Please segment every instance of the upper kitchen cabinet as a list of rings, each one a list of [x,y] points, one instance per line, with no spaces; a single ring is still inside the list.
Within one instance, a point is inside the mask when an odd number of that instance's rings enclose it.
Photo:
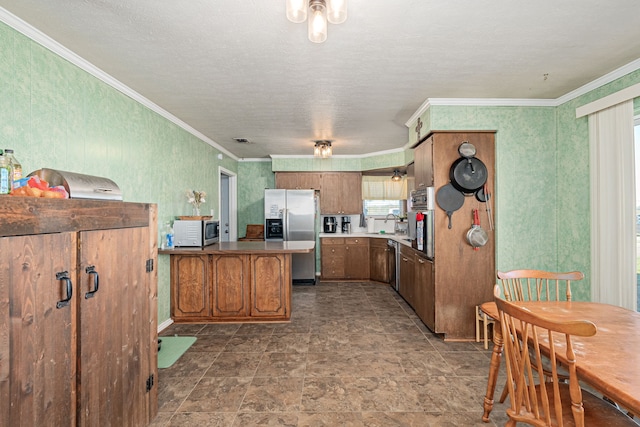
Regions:
[[[333,173],[323,173],[322,177],[320,197],[320,202],[321,214],[358,214],[362,213],[362,175],[358,172],[337,172]]]
[[[307,172],[275,172],[276,188],[279,189],[308,189],[321,190],[321,173]]]
[[[415,188],[434,186],[433,148],[434,137],[432,134],[431,136],[422,141],[419,145],[417,145],[414,151],[414,164],[415,184]]]

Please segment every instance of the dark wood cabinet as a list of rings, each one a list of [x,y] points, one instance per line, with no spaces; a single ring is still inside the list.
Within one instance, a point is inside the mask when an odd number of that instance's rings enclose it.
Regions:
[[[212,300],[212,304],[213,310],[212,314],[214,318],[222,318],[226,317],[239,318],[248,317],[250,304],[249,299],[250,274],[249,255],[232,254],[230,255],[221,255],[211,256],[212,288],[213,293]]]
[[[399,260],[400,264],[399,271],[400,276],[398,293],[415,309],[415,256],[412,248],[404,246],[400,246],[400,255]]]
[[[276,188],[281,189],[308,189],[321,190],[321,173],[307,172],[275,172]]]
[[[415,188],[434,186],[433,146],[434,136],[432,135],[421,142],[414,150],[414,166]]]
[[[345,278],[345,247],[344,238],[321,238],[321,275],[323,279],[341,279]]]
[[[330,280],[337,279],[353,280],[366,279],[370,278],[369,239],[360,237],[342,238],[321,238],[321,269],[322,278]]]
[[[435,329],[435,297],[434,274],[433,262],[425,258],[417,252],[414,256],[415,264],[415,287],[414,291],[415,311],[422,321],[431,329]]]
[[[370,275],[369,242],[369,238],[345,238],[345,278],[353,280],[360,279],[368,279]]]
[[[172,317],[175,319],[197,317],[209,318],[212,314],[212,307],[210,302],[209,275],[211,270],[208,264],[211,260],[206,256],[187,256],[177,255],[171,258],[171,267],[172,283],[176,283],[176,288],[172,289],[171,302]]]
[[[171,254],[171,288],[172,298],[171,315],[174,321],[182,323],[193,322],[247,321],[264,320],[286,320],[290,317],[291,303],[290,299],[291,277],[291,254],[266,252],[249,253],[251,252],[204,254]]]
[[[475,338],[475,306],[493,299],[493,286],[495,282],[495,233],[490,228],[486,210],[487,206],[472,196],[465,198],[463,206],[452,214],[452,227],[448,227],[448,217],[444,210],[436,206],[434,214],[435,255],[431,274],[424,272],[425,278],[415,278],[423,283],[429,283],[429,278],[433,279],[433,286],[427,286],[423,292],[428,292],[424,298],[425,303],[416,310],[423,313],[420,317],[432,331],[444,335],[444,339],[459,340],[470,340]],[[485,164],[488,174],[486,185],[491,195],[491,208],[494,215],[496,206],[494,189],[495,177],[495,133],[488,131],[444,131],[431,133],[415,150],[415,165],[416,187],[420,181],[429,181],[428,175],[432,174],[436,195],[439,189],[450,182],[450,169],[452,164],[461,157],[457,149],[463,141],[467,141],[475,146],[477,158]],[[481,225],[488,234],[488,241],[486,245],[475,250],[467,241],[466,235],[472,223],[474,209],[479,209]]]
[[[288,307],[290,307],[290,284],[285,282],[288,276],[286,272],[290,271],[291,267],[290,263],[291,257],[287,257],[282,254],[256,254],[251,256],[251,266],[252,270],[251,279],[251,318],[268,317],[284,317],[287,313]]]
[[[387,239],[382,239],[373,238],[369,239],[370,261],[370,279],[378,282],[389,283],[391,279],[390,274],[390,270],[391,266],[389,260],[389,256],[390,250],[387,244]],[[395,258],[393,262],[395,266]]]
[[[78,426],[99,425],[146,426],[157,414],[157,344],[157,279],[155,271],[157,226],[154,205],[132,203],[4,197],[0,211],[0,300],[0,417],[6,425],[55,425]]]
[[[322,178],[320,194],[320,206],[321,214],[340,214],[344,215],[355,214],[360,214],[362,211],[362,182],[361,173],[357,172],[332,172],[322,174]]]

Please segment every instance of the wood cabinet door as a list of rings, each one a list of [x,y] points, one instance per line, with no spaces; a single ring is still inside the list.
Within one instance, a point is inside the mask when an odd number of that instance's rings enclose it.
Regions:
[[[433,136],[425,140],[414,149],[414,160],[415,186],[416,188],[434,185],[433,149],[433,148]]]
[[[415,259],[415,305],[414,309],[423,322],[433,331],[435,331],[435,290],[433,278],[433,263],[425,259],[416,254]]]
[[[291,288],[290,263],[291,255],[279,254],[257,254],[251,256],[251,266],[252,270],[251,279],[251,311],[250,315],[253,317],[284,317],[290,315],[285,308],[289,305],[287,301],[290,297],[289,289]]]
[[[341,204],[339,213],[344,214],[361,214],[363,210],[362,191],[362,178],[360,173],[342,173],[341,176],[340,200]]]
[[[413,308],[415,303],[414,298],[415,268],[415,263],[413,254],[407,249],[401,247],[400,262],[400,270],[399,293]]]
[[[108,425],[129,426],[146,426],[149,420],[147,381],[152,370],[150,364],[150,333],[148,296],[150,273],[146,271],[150,234],[148,227],[130,228],[81,232],[77,295],[79,303],[79,330],[80,366],[78,376],[79,399],[78,426],[96,426],[103,422]]]
[[[213,257],[212,266],[212,281],[213,317],[245,317],[249,315],[250,264],[248,255],[232,254],[234,255],[217,255]]]
[[[174,319],[205,318],[211,317],[212,313],[210,293],[211,295],[211,290],[209,274],[210,269],[208,264],[210,261],[210,257],[206,255],[175,255],[171,257],[171,314]]]
[[[340,279],[345,278],[345,244],[335,244],[327,245],[323,244],[321,247],[321,273],[323,278],[328,279]]]
[[[370,276],[371,280],[388,283],[390,279],[389,270],[389,253],[390,251],[387,245],[387,241],[384,239],[371,238],[370,241]]]
[[[76,357],[75,334],[77,290],[76,275],[76,233],[55,233],[32,236],[10,237],[0,238],[0,330],[0,422],[7,426],[76,426]],[[59,277],[60,272],[66,272],[72,291],[71,299],[67,305],[58,303],[68,297],[66,280]]]
[[[342,197],[344,197],[342,190],[342,185],[341,178],[342,174],[338,173],[324,173],[321,178],[322,180],[321,184],[320,201],[321,214],[340,214],[342,207]]]
[[[275,183],[277,189],[298,189],[298,173],[290,172],[276,172],[275,177]]]
[[[310,172],[308,173],[297,173],[298,188],[303,189],[309,189],[320,190],[321,186],[321,173],[314,173]]]
[[[370,266],[369,243],[367,238],[345,238],[345,275],[347,279],[368,279],[370,274]]]

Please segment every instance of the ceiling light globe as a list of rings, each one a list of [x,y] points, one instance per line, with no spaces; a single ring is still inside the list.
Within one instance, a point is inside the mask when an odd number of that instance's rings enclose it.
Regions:
[[[307,17],[307,9],[308,7],[307,0],[286,0],[286,15],[288,19],[292,22],[297,23],[301,23],[305,21]]]
[[[311,0],[309,4],[308,34],[308,37],[311,42],[321,43],[327,40],[327,27],[326,8],[324,0]]]
[[[340,24],[344,22],[347,18],[347,0],[327,0],[327,18],[330,23],[335,24]]]

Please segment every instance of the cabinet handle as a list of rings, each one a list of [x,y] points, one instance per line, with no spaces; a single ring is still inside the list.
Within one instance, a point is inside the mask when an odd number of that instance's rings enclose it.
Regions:
[[[72,295],[72,284],[71,280],[67,271],[65,271],[56,273],[56,280],[64,280],[66,285],[66,292],[67,298],[57,302],[56,307],[58,309],[69,306]]]
[[[95,266],[87,266],[85,270],[87,274],[92,275],[94,275],[94,286],[93,290],[86,293],[85,295],[85,299],[87,299],[92,298],[99,288],[99,276],[97,271],[95,271]]]
[[[408,259],[403,257],[402,259],[404,262],[408,262]]]
[[[426,262],[423,260],[418,258],[418,262],[421,264],[423,264]]]

